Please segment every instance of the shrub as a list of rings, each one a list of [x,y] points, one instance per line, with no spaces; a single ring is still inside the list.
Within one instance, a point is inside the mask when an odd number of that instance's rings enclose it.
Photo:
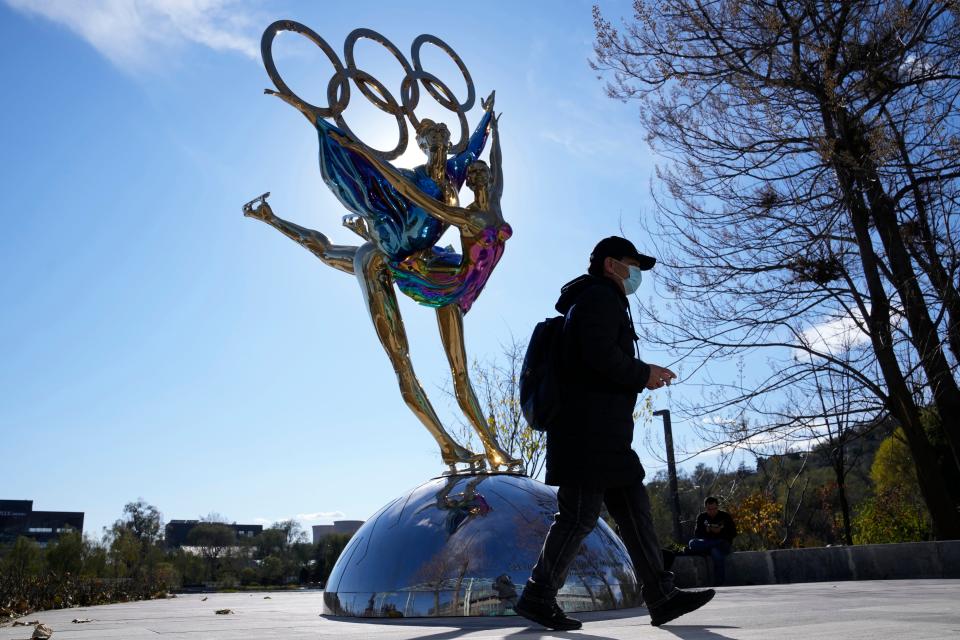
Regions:
[[[868,544],[922,541],[930,539],[931,529],[928,514],[921,504],[910,500],[902,489],[890,488],[867,500],[858,510],[852,524],[854,544]]]

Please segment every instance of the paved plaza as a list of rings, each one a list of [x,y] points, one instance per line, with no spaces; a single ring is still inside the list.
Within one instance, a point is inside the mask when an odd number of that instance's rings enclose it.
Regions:
[[[581,614],[586,623],[581,631],[558,633],[530,626],[517,617],[378,620],[333,619],[319,616],[321,593],[316,591],[237,594],[183,595],[172,599],[43,612],[28,616],[24,620],[39,620],[54,629],[53,640],[141,639],[167,640],[184,639],[240,640],[319,639],[445,640],[454,638],[497,639],[581,638],[587,640],[665,639],[702,640],[744,639],[801,640],[824,638],[879,640],[960,638],[960,580],[906,580],[795,584],[720,588],[714,601],[701,610],[659,628],[650,627],[646,609]],[[25,640],[32,635],[32,627],[0,627],[0,640]],[[75,618],[90,618],[93,622],[78,624],[70,622]],[[217,615],[216,609],[230,608],[233,614]]]

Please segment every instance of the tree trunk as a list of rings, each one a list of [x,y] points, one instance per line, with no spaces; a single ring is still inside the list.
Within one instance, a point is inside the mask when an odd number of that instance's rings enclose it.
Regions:
[[[864,175],[862,179],[870,206],[871,215],[884,247],[909,327],[911,341],[920,356],[921,364],[931,385],[935,404],[941,417],[941,426],[953,452],[955,462],[960,466],[960,391],[944,353],[941,339],[930,316],[900,232],[892,200],[882,189],[880,178],[868,155],[869,149],[864,148]]]
[[[840,504],[843,523],[843,538],[846,545],[853,545],[850,515],[850,508],[846,493],[845,481],[846,473],[846,458],[845,454],[846,440],[846,433],[841,426],[836,442],[837,442],[836,453],[833,457],[833,467],[837,484],[837,496]]]
[[[947,340],[955,359],[960,360],[960,294],[942,262],[936,247],[936,239],[930,224],[930,217],[928,213],[927,199],[914,171],[914,164],[910,156],[904,136],[889,113],[884,109],[888,125],[894,135],[915,205],[918,242],[905,243],[916,261],[928,276],[947,312]]]
[[[838,488],[838,500],[840,504],[843,523],[843,536],[845,544],[849,545],[853,545],[850,512],[850,508],[845,489],[845,473],[841,470],[837,470]]]
[[[871,306],[866,318],[874,351],[887,387],[887,406],[904,430],[917,470],[919,485],[931,515],[936,536],[941,539],[960,539],[960,511],[937,471],[936,455],[927,438],[920,417],[920,412],[913,400],[894,352],[890,313],[890,302],[882,283],[869,229],[869,212],[850,170],[840,158],[855,151],[847,140],[839,139],[837,151],[834,156],[834,166],[855,233]],[[825,124],[828,131],[833,131],[833,120],[825,113]]]

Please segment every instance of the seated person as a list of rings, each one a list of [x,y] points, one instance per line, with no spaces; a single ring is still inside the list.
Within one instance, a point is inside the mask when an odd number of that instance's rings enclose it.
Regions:
[[[736,526],[730,514],[719,509],[719,500],[711,495],[704,500],[705,512],[698,514],[694,538],[688,542],[688,553],[711,556],[714,564],[714,576],[716,585],[722,585],[725,580],[725,557],[732,552],[732,542],[737,533]]]

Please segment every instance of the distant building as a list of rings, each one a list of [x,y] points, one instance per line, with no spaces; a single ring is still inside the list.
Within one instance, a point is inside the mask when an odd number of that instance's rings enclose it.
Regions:
[[[43,546],[56,539],[64,532],[70,530],[83,531],[84,512],[33,511],[33,500],[0,500],[0,545],[11,544],[20,536],[31,538]]]
[[[201,524],[201,520],[172,520],[165,526],[165,542],[168,547],[177,548],[187,545],[187,539],[190,533],[197,525]],[[238,540],[246,538],[253,538],[261,534],[263,530],[263,526],[258,524],[239,524],[235,523],[229,524],[223,523],[233,530]]]
[[[365,522],[361,520],[341,520],[335,522],[331,525],[315,525],[312,527],[313,535],[313,542],[316,543],[325,537],[332,534],[344,534],[353,535]]]
[[[756,473],[762,473],[768,465],[782,465],[788,462],[795,462],[802,461],[809,453],[805,451],[793,451],[782,454],[776,454],[764,457],[758,455],[756,465]]]

